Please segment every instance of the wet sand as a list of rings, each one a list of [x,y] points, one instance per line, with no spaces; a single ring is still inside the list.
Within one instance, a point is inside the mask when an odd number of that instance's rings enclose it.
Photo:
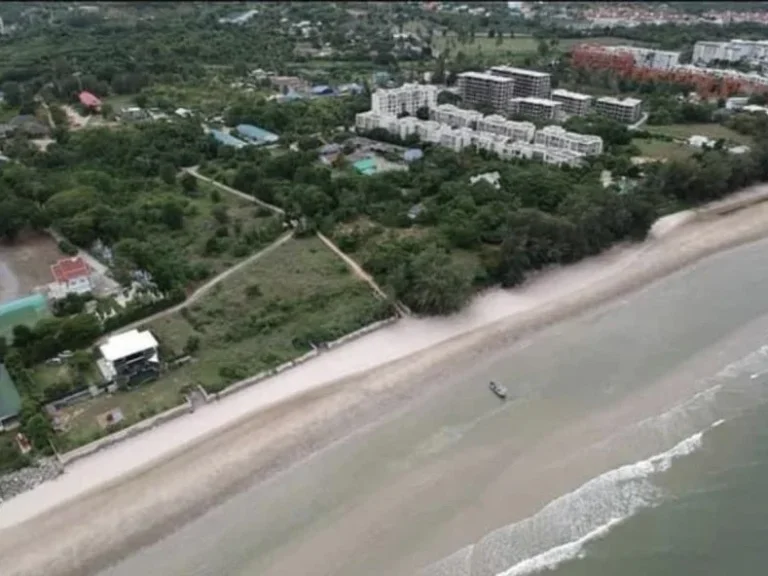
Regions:
[[[437,383],[459,367],[478,363],[494,348],[508,346],[519,336],[641,287],[711,253],[768,235],[768,206],[757,205],[749,209],[714,217],[715,210],[667,219],[655,228],[660,236],[641,245],[617,249],[601,257],[567,268],[541,274],[520,290],[485,294],[466,312],[451,318],[435,320],[408,320],[328,354],[292,372],[75,464],[64,477],[23,495],[0,508],[0,558],[1,574],[88,574],[179,525],[242,488],[285,467],[409,403],[430,390],[425,382]],[[395,362],[362,375],[349,375],[389,360]],[[345,375],[345,380],[322,385]],[[423,351],[410,357],[401,357],[419,350]],[[259,415],[248,414],[261,408]]]

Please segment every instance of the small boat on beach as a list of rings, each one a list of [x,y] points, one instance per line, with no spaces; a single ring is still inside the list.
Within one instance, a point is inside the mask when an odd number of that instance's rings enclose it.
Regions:
[[[500,399],[506,399],[507,395],[507,390],[504,386],[493,381],[491,381],[489,385],[491,391],[497,395]]]

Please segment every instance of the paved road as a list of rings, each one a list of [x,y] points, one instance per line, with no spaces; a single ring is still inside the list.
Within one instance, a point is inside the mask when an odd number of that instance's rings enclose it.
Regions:
[[[158,319],[177,312],[192,305],[205,295],[216,285],[220,283],[233,274],[271,252],[289,240],[293,237],[294,232],[290,231],[283,235],[274,242],[259,252],[249,257],[211,279],[194,291],[185,301],[178,305],[167,309],[123,327],[105,335],[103,338],[116,334],[128,331]]]

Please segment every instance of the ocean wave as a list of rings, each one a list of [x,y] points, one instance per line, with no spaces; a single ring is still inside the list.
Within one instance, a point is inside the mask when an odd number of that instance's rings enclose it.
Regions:
[[[631,516],[639,510],[658,504],[664,493],[649,479],[654,475],[668,470],[674,460],[694,452],[702,445],[703,432],[698,432],[678,443],[673,448],[644,460],[614,469],[594,478],[577,489],[554,500],[531,517],[491,532],[479,541],[428,567],[419,573],[425,576],[469,576],[473,574],[496,574],[500,576],[516,576],[533,572],[577,556],[585,543],[601,535],[617,523]]]

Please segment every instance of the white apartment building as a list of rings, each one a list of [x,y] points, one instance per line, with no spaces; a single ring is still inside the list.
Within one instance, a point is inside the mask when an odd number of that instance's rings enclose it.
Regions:
[[[459,108],[451,104],[443,104],[429,110],[429,115],[431,120],[454,127],[470,127],[475,125],[478,120],[482,119],[483,115],[481,112]]]
[[[396,116],[404,112],[414,116],[417,110],[423,107],[432,108],[437,105],[437,95],[439,90],[437,86],[407,83],[400,87],[391,89],[378,89],[371,95],[371,110],[381,114]]]
[[[614,97],[603,97],[596,100],[595,107],[595,111],[623,123],[631,124],[637,122],[641,116],[641,111],[642,101],[638,99],[628,98],[621,100]]]
[[[519,158],[533,160],[539,160],[548,164],[578,166],[584,156],[568,150],[549,148],[539,145],[520,142],[513,142],[509,141],[503,146],[499,157],[504,159]]]
[[[728,42],[699,41],[695,44],[692,57],[692,63],[700,65],[706,65],[715,60],[731,62],[737,62],[741,60],[759,62],[768,60],[768,41],[764,40],[752,41],[746,40],[734,39]]]
[[[458,152],[472,145],[472,140],[474,131],[465,127],[453,129],[448,126],[443,126],[438,135],[439,138],[437,142],[440,145],[451,149],[455,152]]]
[[[508,112],[509,116],[522,116],[538,120],[559,121],[563,118],[563,106],[561,102],[544,98],[532,97],[526,97],[524,98],[513,98],[509,101]]]
[[[458,85],[461,98],[466,105],[476,106],[483,105],[489,106],[496,111],[504,111],[509,100],[513,95],[514,80],[513,79],[486,73],[472,71],[458,74]]]
[[[509,120],[499,115],[490,115],[483,118],[477,122],[476,127],[477,131],[495,134],[507,137],[513,140],[529,142],[533,139],[537,127],[533,123],[527,122],[518,122]]]
[[[658,50],[629,46],[612,46],[605,49],[612,52],[628,53],[632,55],[635,63],[635,65],[659,70],[669,70],[674,68],[679,65],[680,56],[680,52]]]
[[[594,135],[588,135],[570,132],[559,126],[549,126],[537,131],[534,139],[534,143],[543,147],[568,150],[583,155],[600,155],[603,150],[603,141],[601,137]]]
[[[591,108],[593,99],[590,95],[574,92],[563,89],[557,89],[552,91],[551,95],[551,99],[561,103],[563,112],[570,115],[580,116],[584,116],[588,114]]]
[[[726,110],[741,110],[744,106],[748,105],[749,99],[748,97],[731,97],[726,100]]]
[[[494,66],[489,71],[491,75],[508,78],[514,80],[512,97],[520,98],[529,97],[547,98],[551,90],[551,75],[548,73],[507,66]]]

